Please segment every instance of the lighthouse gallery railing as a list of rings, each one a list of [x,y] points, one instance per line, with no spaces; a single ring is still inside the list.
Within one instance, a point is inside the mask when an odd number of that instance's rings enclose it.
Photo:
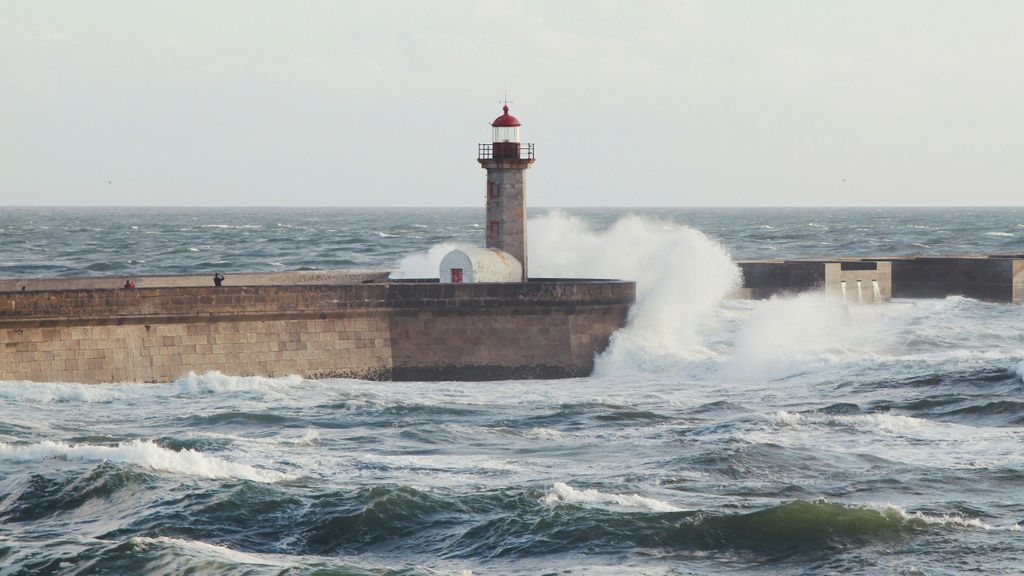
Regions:
[[[497,151],[494,143],[482,143],[478,145],[478,160],[535,160],[534,143],[510,143],[502,142],[497,144]]]

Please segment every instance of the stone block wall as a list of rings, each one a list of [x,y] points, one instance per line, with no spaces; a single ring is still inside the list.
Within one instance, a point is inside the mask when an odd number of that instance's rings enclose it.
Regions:
[[[514,308],[492,307],[396,311],[392,317],[391,328],[394,378],[400,380],[491,380],[521,377],[538,378],[557,378],[585,376],[592,372],[594,357],[607,346],[610,335],[626,322],[629,304],[598,304],[569,307],[519,306]]]
[[[485,379],[572,376],[590,373],[594,354],[605,346],[612,332],[622,326],[636,290],[632,283],[609,282],[548,281],[525,284],[483,284],[449,285],[422,283],[311,285],[30,291],[0,292],[0,380],[101,382],[174,380],[188,373],[215,370],[234,375],[349,377],[369,379]]]
[[[198,322],[192,323],[110,324],[46,327],[0,328],[4,342],[0,351],[0,380],[95,382],[154,382],[175,380],[190,371],[201,372],[217,370],[227,374],[277,376],[300,374],[312,377],[336,376],[375,379],[387,375],[389,368],[389,326],[385,319],[364,315],[360,317],[325,319]]]

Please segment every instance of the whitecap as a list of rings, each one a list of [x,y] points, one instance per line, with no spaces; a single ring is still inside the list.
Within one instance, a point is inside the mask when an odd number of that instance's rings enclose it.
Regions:
[[[63,402],[104,403],[140,398],[174,395],[180,396],[243,392],[254,392],[270,394],[289,391],[306,381],[300,376],[296,375],[275,378],[255,376],[230,376],[217,371],[210,371],[200,375],[190,371],[187,375],[173,382],[162,384],[139,383],[97,384],[34,382],[26,381],[0,381],[0,398],[37,403],[59,403]]]
[[[564,432],[555,429],[544,427],[534,427],[522,431],[522,435],[528,438],[549,441],[561,441],[569,438],[569,435]]]
[[[926,427],[941,427],[949,425],[911,416],[888,413],[856,414],[833,414],[811,413],[798,414],[783,410],[775,413],[771,419],[776,426],[783,427],[817,424],[842,424],[888,432],[906,431]]]
[[[383,465],[390,468],[395,468],[408,470],[441,471],[453,473],[482,472],[514,472],[521,471],[522,467],[510,462],[480,455],[394,455],[372,454],[362,454],[360,460],[364,463],[372,465]]]
[[[635,494],[626,495],[605,493],[594,489],[578,490],[562,482],[556,482],[548,494],[540,499],[544,504],[554,505],[566,503],[589,505],[610,505],[631,508],[635,508],[658,512],[677,512],[683,510],[667,502]]]
[[[774,423],[778,426],[793,426],[805,422],[806,418],[800,414],[789,412],[783,410],[775,413],[774,418]]]
[[[224,374],[218,371],[211,371],[201,374],[190,371],[187,375],[173,382],[171,387],[181,394],[196,394],[234,392],[274,392],[282,388],[291,388],[301,384],[305,381],[301,376],[295,375],[276,378],[257,376],[233,376]]]
[[[284,443],[302,446],[310,446],[319,444],[320,434],[316,429],[309,428],[303,436],[297,439],[293,439],[285,440]]]
[[[147,548],[153,545],[163,544],[182,549],[182,552],[190,552],[205,556],[213,556],[228,561],[233,564],[260,565],[282,567],[289,566],[289,564],[278,560],[269,555],[259,555],[238,551],[224,546],[211,544],[199,541],[181,539],[161,536],[153,538],[141,536],[134,536],[129,539],[130,544],[143,548]]]
[[[890,504],[879,505],[875,504],[866,504],[866,508],[875,510],[887,517],[896,517],[905,521],[911,521],[916,520],[932,525],[955,526],[991,530],[994,528],[977,518],[971,518],[958,513],[935,515],[930,515],[918,512],[911,513],[896,505]]]

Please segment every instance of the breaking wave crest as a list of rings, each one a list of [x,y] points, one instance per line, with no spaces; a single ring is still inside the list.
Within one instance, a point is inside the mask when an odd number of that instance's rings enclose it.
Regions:
[[[132,464],[162,471],[217,479],[230,478],[249,480],[259,482],[275,482],[297,478],[292,475],[233,462],[188,449],[177,451],[162,447],[150,441],[136,440],[111,446],[75,444],[45,440],[41,442],[27,445],[0,443],[0,460],[19,462],[29,462],[60,458],[70,460],[93,461],[106,461]]]
[[[803,414],[784,411],[779,411],[774,416],[774,421],[777,426],[785,427],[802,425],[810,423],[828,423],[848,424],[886,431],[912,430],[925,427],[945,426],[941,424],[937,424],[924,419],[905,415],[878,413],[870,414],[837,415],[825,414]]]
[[[594,489],[578,490],[562,482],[556,482],[549,493],[541,500],[545,503],[552,505],[562,503],[610,505],[648,510],[656,512],[677,512],[683,510],[668,503],[655,499],[634,494],[624,495],[604,493]]]
[[[297,375],[275,378],[256,376],[234,376],[226,375],[218,371],[212,371],[202,374],[190,372],[169,386],[179,394],[193,394],[250,391],[268,391],[295,386],[303,382],[303,378]]]

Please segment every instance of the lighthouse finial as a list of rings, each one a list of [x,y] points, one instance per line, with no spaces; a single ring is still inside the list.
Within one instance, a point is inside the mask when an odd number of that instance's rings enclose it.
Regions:
[[[505,92],[504,98],[499,102],[504,104],[503,109],[503,111],[507,114],[509,110],[509,108],[508,104],[513,103],[515,102],[508,99],[507,89]]]

